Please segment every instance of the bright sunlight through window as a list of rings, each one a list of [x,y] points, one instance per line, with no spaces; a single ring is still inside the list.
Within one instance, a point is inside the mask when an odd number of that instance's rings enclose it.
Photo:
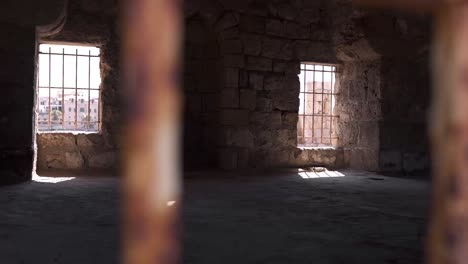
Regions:
[[[311,63],[301,63],[301,72],[299,76],[300,80],[300,99],[299,120],[297,125],[298,137],[298,147],[329,147],[337,145],[337,137],[335,132],[337,117],[334,110],[336,101],[335,99],[336,93],[335,84],[336,86],[336,67],[331,65],[323,65]]]
[[[43,132],[72,131],[87,132],[97,132],[100,130],[101,118],[101,113],[100,109],[101,105],[100,94],[101,81],[100,66],[100,49],[96,47],[84,46],[56,45],[41,44],[39,48],[39,66],[37,94],[37,103],[36,116],[38,131]]]

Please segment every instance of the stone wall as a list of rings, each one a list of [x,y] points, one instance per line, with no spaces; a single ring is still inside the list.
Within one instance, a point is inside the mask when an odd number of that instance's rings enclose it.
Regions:
[[[63,9],[63,1],[55,0],[45,0],[40,2],[24,0],[4,1],[0,3],[0,29],[4,36],[0,40],[0,58],[3,62],[0,71],[0,88],[2,92],[0,100],[0,184],[10,184],[30,180],[32,176],[34,149],[34,132],[35,68],[36,40],[36,26],[41,26],[58,24],[58,19]],[[25,5],[31,8],[24,9]]]
[[[213,29],[209,27],[201,17],[197,16],[193,16],[186,21],[186,26],[184,70],[184,90],[185,100],[184,131],[184,147],[183,151],[184,155],[184,165],[186,169],[194,169],[215,167],[217,163],[217,148],[216,139],[219,132],[219,124],[217,116],[217,112],[219,109],[219,103],[226,104],[230,102],[220,102],[220,92],[219,87],[221,83],[221,73],[222,67],[220,53],[220,49],[216,35]]]
[[[101,90],[101,98],[102,130],[97,134],[53,133],[37,133],[37,168],[39,172],[49,169],[115,169],[118,164],[119,138],[121,123],[121,108],[119,84],[119,34],[117,14],[117,1],[104,1],[72,0],[69,4],[67,21],[63,30],[59,33],[51,37],[40,39],[43,41],[57,43],[69,43],[94,45],[101,48],[101,75],[102,79]]]
[[[417,56],[411,58],[389,59],[383,60],[382,72],[385,72],[383,83],[383,94],[384,100],[382,105],[383,119],[380,123],[380,142],[381,146],[380,157],[380,169],[383,171],[393,172],[403,171],[410,174],[424,172],[430,168],[429,145],[427,131],[428,131],[427,122],[430,97],[429,80],[429,62],[426,67],[421,67],[421,61],[427,60],[427,56],[423,54],[423,58]],[[394,88],[399,86],[399,90]]]
[[[30,179],[33,166],[33,136],[32,132],[34,128],[33,123],[34,86],[35,30],[34,26],[21,26],[10,23],[0,23],[0,29],[6,35],[0,41],[0,59],[3,61],[0,72],[0,86],[2,91],[0,107],[0,183],[9,183],[23,181]]]
[[[379,170],[383,164],[380,157],[385,155],[387,145],[381,140],[385,135],[388,116],[383,113],[382,107],[400,104],[383,89],[390,89],[396,94],[405,87],[394,81],[397,77],[404,82],[403,76],[408,67],[400,67],[398,63],[389,71],[388,62],[402,58],[428,45],[427,17],[418,18],[389,12],[370,11],[353,7],[349,1],[238,1],[231,3],[224,1],[193,1],[186,1],[187,35],[191,38],[204,38],[193,29],[193,21],[201,22],[210,34],[210,38],[215,38],[219,48],[221,63],[220,71],[221,81],[214,92],[218,97],[216,107],[217,119],[212,121],[213,127],[209,143],[211,148],[216,146],[218,155],[217,166],[226,169],[321,165],[335,168],[348,167],[372,170]],[[339,69],[337,87],[340,91],[337,100],[336,114],[340,116],[337,126],[339,141],[338,147],[326,149],[301,149],[297,147],[297,126],[299,103],[299,67],[301,61],[337,64]],[[426,77],[412,78],[412,82],[423,91],[428,91]],[[411,65],[418,69],[424,69],[426,52]],[[187,105],[199,105],[199,98],[192,93],[186,99]],[[404,136],[405,131],[403,121],[393,128]],[[214,78],[218,71],[209,71],[208,75]],[[205,72],[198,76],[202,79],[207,78]],[[193,47],[192,42],[187,42],[188,50]],[[427,98],[420,99],[427,105]],[[420,147],[424,150],[424,143],[420,142]],[[401,115],[400,119],[405,120],[407,116]],[[398,53],[404,46],[405,52]],[[192,119],[187,115],[188,123]],[[415,134],[423,133],[420,129]],[[197,153],[203,156],[204,151]]]

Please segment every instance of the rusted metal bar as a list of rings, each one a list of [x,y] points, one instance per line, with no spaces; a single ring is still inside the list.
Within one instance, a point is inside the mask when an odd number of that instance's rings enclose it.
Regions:
[[[445,5],[436,15],[433,57],[434,86],[431,137],[434,165],[434,194],[432,218],[430,233],[430,243],[428,249],[429,259],[431,264],[452,263],[459,264],[468,262],[468,138],[468,51],[467,47],[468,39],[468,3]]]
[[[181,38],[181,8],[178,1],[164,0],[126,0],[124,4],[124,17],[123,60],[124,78],[127,106],[127,117],[124,134],[124,169],[123,202],[124,206],[123,227],[123,263],[131,264],[178,263],[180,259],[179,230],[180,185],[179,142],[179,128],[181,109],[181,99],[177,79]]]

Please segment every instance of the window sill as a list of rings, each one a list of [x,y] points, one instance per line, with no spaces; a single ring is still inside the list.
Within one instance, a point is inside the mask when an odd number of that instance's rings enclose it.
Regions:
[[[298,149],[305,150],[336,150],[339,148],[337,147],[313,147],[301,146],[297,146]]]
[[[81,135],[87,135],[100,134],[100,131],[95,131],[91,132],[87,131],[37,131],[36,133],[40,135],[45,134],[64,134]]]

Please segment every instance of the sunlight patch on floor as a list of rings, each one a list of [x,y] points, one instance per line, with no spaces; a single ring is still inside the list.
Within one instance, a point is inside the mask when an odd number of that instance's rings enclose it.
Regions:
[[[324,170],[316,171],[312,169],[310,170],[299,169],[298,171],[298,175],[304,179],[323,178],[330,178],[345,177],[345,175],[337,171],[332,171]]]
[[[72,180],[73,180],[77,177],[50,177],[35,175],[33,175],[33,181],[41,183],[49,183],[54,184]]]

